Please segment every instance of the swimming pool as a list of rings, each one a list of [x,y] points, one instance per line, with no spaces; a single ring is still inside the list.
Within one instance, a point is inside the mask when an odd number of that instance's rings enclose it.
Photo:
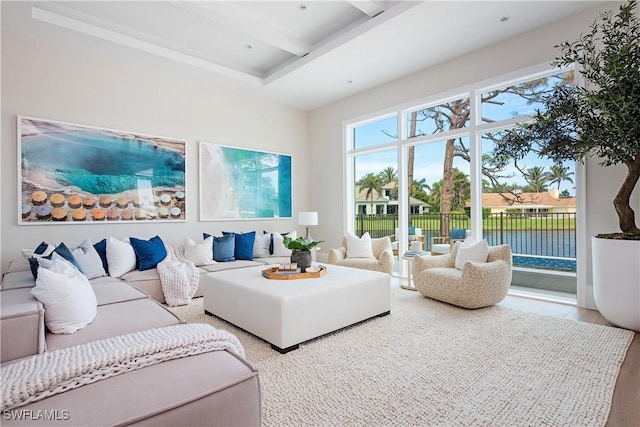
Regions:
[[[576,260],[569,258],[558,258],[544,257],[520,255],[512,255],[513,267],[521,267],[539,269],[572,272],[576,272]]]

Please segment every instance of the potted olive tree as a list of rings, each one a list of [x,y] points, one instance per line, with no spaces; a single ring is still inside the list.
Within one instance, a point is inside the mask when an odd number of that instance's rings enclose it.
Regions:
[[[311,267],[312,259],[311,251],[315,246],[324,241],[309,241],[302,237],[295,239],[285,236],[283,240],[283,245],[292,251],[290,259],[292,263],[297,263],[298,268],[301,268],[301,272],[305,272],[306,268]]]
[[[545,109],[537,111],[532,121],[517,127],[498,143],[494,154],[499,157],[520,159],[530,152],[536,152],[542,157],[547,157],[559,163],[565,160],[584,162],[588,156],[598,158],[602,167],[623,164],[628,169],[613,201],[621,232],[599,234],[592,238],[594,295],[597,307],[604,317],[616,325],[640,331],[640,233],[631,204],[631,198],[640,177],[640,27],[635,0],[621,5],[617,14],[610,11],[601,13],[594,21],[589,32],[572,42],[566,41],[558,45],[561,55],[552,62],[553,66],[563,67],[575,64],[585,83],[578,85],[557,85],[544,100]]]

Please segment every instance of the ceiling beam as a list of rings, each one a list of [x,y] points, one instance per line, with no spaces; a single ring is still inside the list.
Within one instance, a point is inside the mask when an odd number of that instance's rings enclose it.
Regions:
[[[152,43],[86,22],[33,6],[32,9],[32,18],[64,28],[112,42],[186,64],[190,65],[255,84],[262,85],[264,80],[260,77],[246,72],[240,71],[209,61]]]
[[[300,57],[304,56],[312,50],[311,45],[284,32],[266,22],[258,16],[247,12],[246,10],[236,6],[231,2],[221,2],[217,1],[207,2],[177,1],[171,3],[198,16],[204,17],[213,23],[231,28],[247,35],[257,40]]]
[[[379,6],[376,1],[370,0],[359,0],[355,1],[349,1],[347,2],[370,17],[374,17],[376,16],[385,10],[384,8]]]

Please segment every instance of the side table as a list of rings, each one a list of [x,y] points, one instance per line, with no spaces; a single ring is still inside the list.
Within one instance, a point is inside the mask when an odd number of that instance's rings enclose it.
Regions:
[[[416,255],[430,255],[430,252],[424,251],[409,251],[404,254],[401,258],[409,262],[408,271],[408,284],[401,284],[401,288],[403,289],[416,291],[417,289],[413,283],[412,276],[413,260]]]

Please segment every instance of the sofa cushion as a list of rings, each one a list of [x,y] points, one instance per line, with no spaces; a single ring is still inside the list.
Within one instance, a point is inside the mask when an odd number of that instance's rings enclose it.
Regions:
[[[184,254],[185,258],[197,266],[205,265],[215,263],[213,259],[213,236],[209,236],[201,243],[197,243],[193,240],[187,237],[184,244]]]
[[[368,232],[364,233],[361,237],[359,237],[353,233],[347,231],[346,236],[346,258],[374,258],[372,247],[371,238]]]
[[[148,240],[145,240],[132,237],[129,240],[134,250],[136,257],[136,262],[139,270],[142,271],[152,269],[168,255],[164,243],[160,237],[156,235],[156,236]]]
[[[105,276],[106,275],[101,258],[89,239],[86,239],[75,248],[70,251],[76,260],[85,276],[89,279]]]
[[[272,255],[278,257],[287,256],[291,256],[291,250],[285,247],[283,241],[285,236],[289,237],[294,240],[297,238],[297,234],[295,230],[290,232],[282,234],[276,232],[272,233],[273,243],[273,248]]]
[[[103,239],[93,245],[99,255],[101,259],[102,263],[104,269],[107,274],[109,273],[108,266],[108,262],[106,254],[107,243],[107,239]]]
[[[458,270],[462,270],[467,261],[486,263],[489,250],[487,241],[483,239],[483,240],[477,242],[471,237],[469,237],[459,246],[455,261],[455,266]]]
[[[49,269],[39,268],[35,287],[30,291],[43,305],[45,309],[45,323],[49,330],[55,334],[71,334],[85,327],[92,322],[96,315],[97,300],[92,287],[87,278],[68,262],[55,256]]]
[[[28,288],[34,287],[36,283],[30,270],[24,271],[16,271],[8,272],[3,276],[1,288],[3,291],[11,289]]]
[[[236,260],[234,256],[235,250],[235,236],[231,234],[220,236],[213,236],[213,259],[218,262],[228,262]]]
[[[126,273],[135,269],[137,260],[135,252],[128,240],[124,241],[121,241],[113,237],[109,237],[106,243],[106,258],[107,256],[109,274],[113,277],[119,277]]]
[[[134,300],[99,306],[97,310],[97,315],[90,326],[74,333],[65,335],[57,334],[48,334],[46,338],[47,342],[47,349],[50,351],[88,342],[148,329],[180,323],[177,317],[150,298]]]
[[[34,252],[33,256],[29,258],[30,267],[34,278],[37,278],[38,273],[38,269],[41,265],[40,260],[50,260],[54,254],[58,254],[58,255],[71,263],[78,271],[83,272],[78,262],[69,248],[62,242],[51,252],[51,253],[45,256],[43,255],[39,255]]]
[[[34,250],[28,249],[22,249],[22,254],[27,260],[35,255],[39,255],[45,257],[51,254],[55,250],[55,246],[51,245],[43,240]]]
[[[107,276],[91,280],[91,284],[95,293],[98,307],[99,306],[116,303],[138,299],[147,298],[147,294],[126,283],[119,279]]]
[[[255,238],[256,234],[255,231],[245,233],[225,232],[223,230],[223,235],[230,234],[234,234],[234,258],[237,260],[253,260],[253,251]]]
[[[253,258],[257,258],[268,257],[271,255],[270,249],[271,243],[271,234],[266,234],[257,234],[255,235],[253,251]]]

